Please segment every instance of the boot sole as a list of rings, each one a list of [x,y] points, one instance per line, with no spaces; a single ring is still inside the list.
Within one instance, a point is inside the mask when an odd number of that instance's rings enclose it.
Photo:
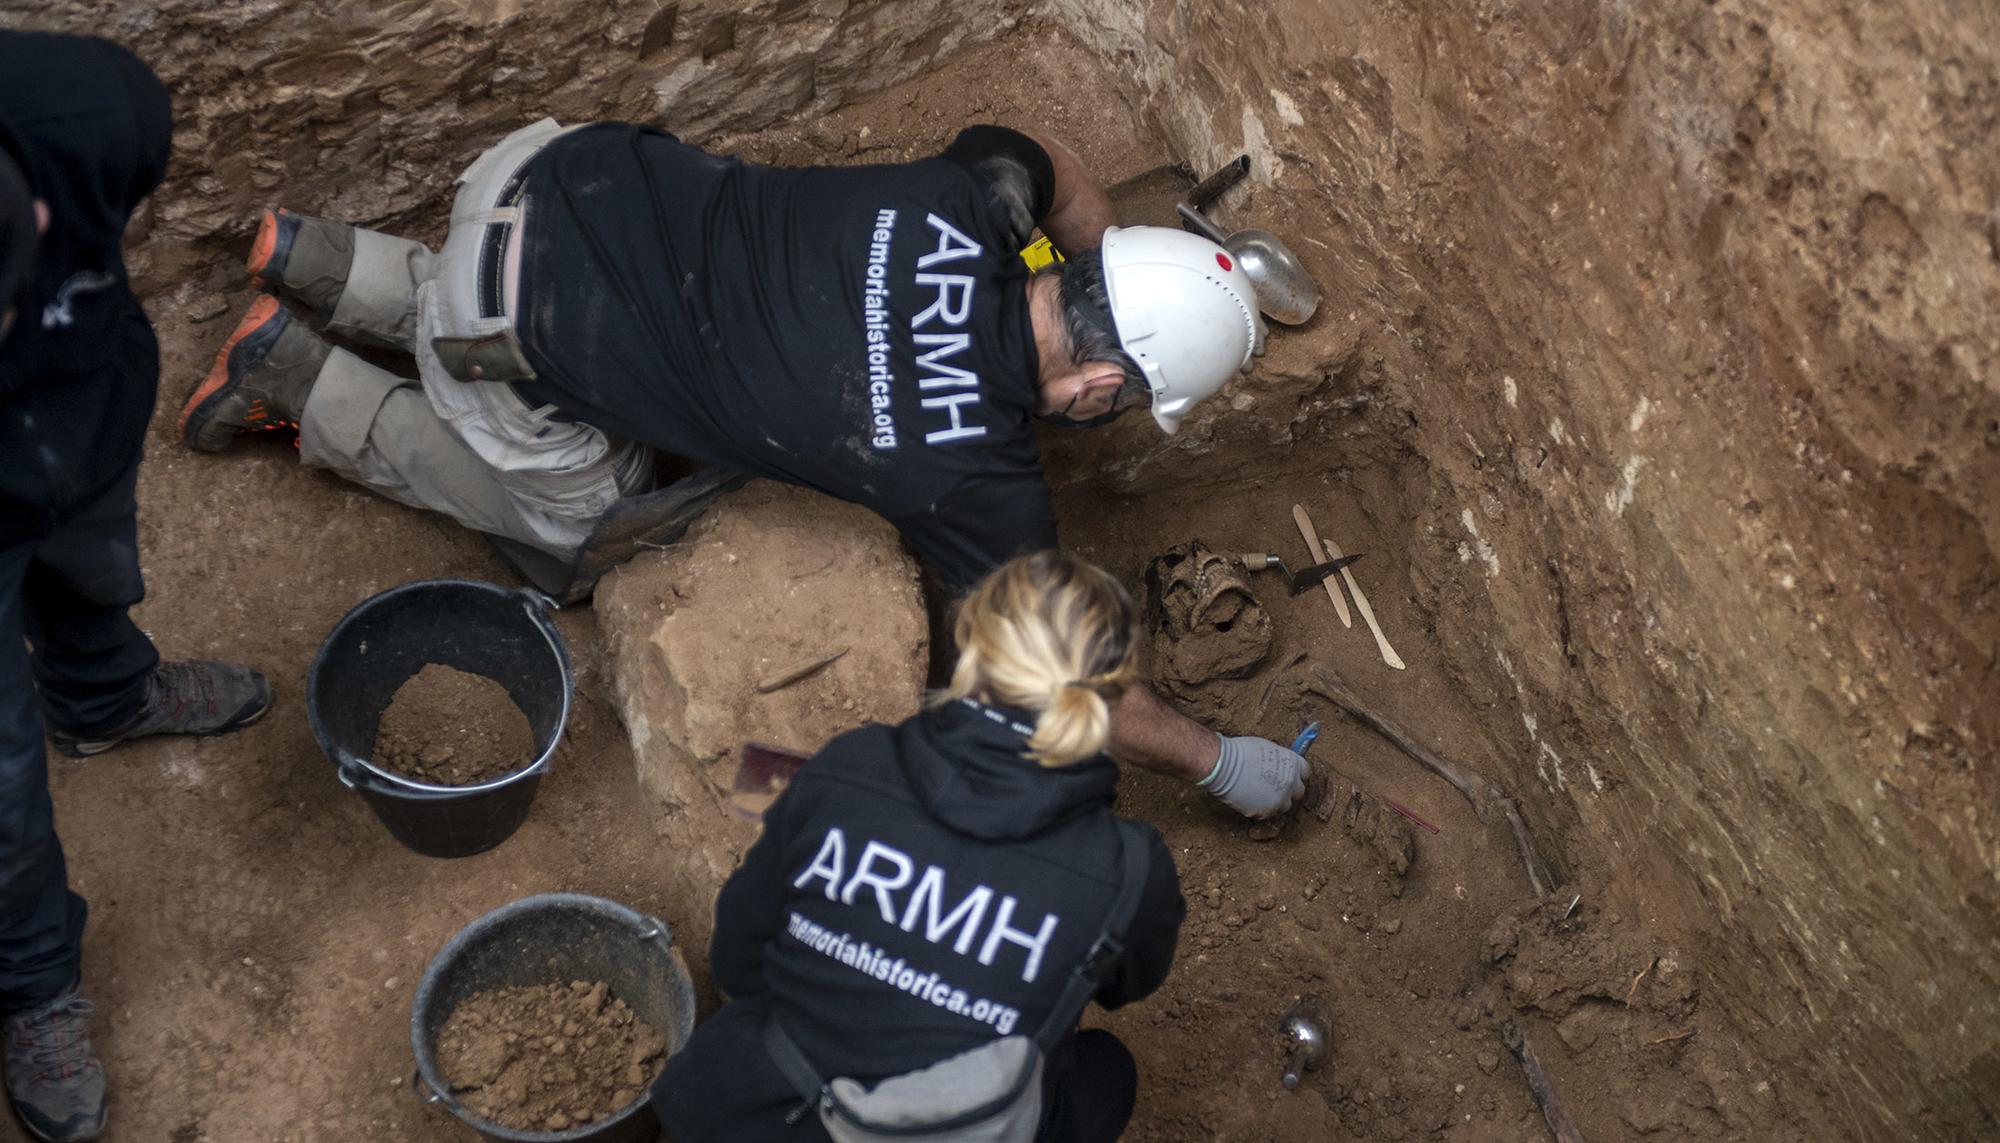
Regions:
[[[186,445],[202,451],[220,451],[223,446],[205,448],[196,442],[221,402],[234,393],[237,380],[231,369],[231,358],[239,343],[262,330],[275,319],[280,309],[278,298],[267,294],[258,298],[220,350],[211,369],[185,404],[176,431]]]
[[[246,270],[254,284],[265,289],[276,288],[282,268],[275,275],[269,270],[275,258],[290,251],[279,249],[281,228],[279,218],[286,211],[265,209],[262,213],[259,228],[245,266]]]

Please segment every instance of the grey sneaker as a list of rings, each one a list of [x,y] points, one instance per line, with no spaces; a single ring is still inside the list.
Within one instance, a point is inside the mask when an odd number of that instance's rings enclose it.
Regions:
[[[40,1007],[4,1017],[4,1056],[6,1085],[13,1109],[29,1133],[46,1143],[98,1140],[106,1122],[106,1077],[90,1040],[88,1025],[95,1005],[81,995],[79,982],[73,982],[60,996]]]
[[[177,430],[186,444],[200,451],[217,452],[225,450],[239,433],[278,430],[296,431],[313,385],[333,346],[301,322],[294,320],[278,299],[268,294],[259,296],[223,346],[211,368],[183,407]]]
[[[132,739],[159,734],[213,735],[225,733],[253,724],[269,709],[272,700],[269,682],[262,673],[239,665],[211,661],[161,662],[148,680],[145,704],[134,718],[116,730],[87,737],[50,727],[48,733],[52,745],[70,757],[89,757]]]

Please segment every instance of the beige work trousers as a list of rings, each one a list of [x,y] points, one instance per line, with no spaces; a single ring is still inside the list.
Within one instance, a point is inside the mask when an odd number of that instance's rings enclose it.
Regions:
[[[553,406],[531,406],[507,383],[459,381],[447,372],[432,347],[432,338],[483,337],[511,327],[509,317],[481,318],[475,304],[479,246],[489,222],[527,223],[525,207],[498,207],[501,191],[514,172],[562,129],[549,118],[514,132],[480,157],[460,176],[445,248],[438,254],[417,242],[355,227],[353,261],[344,291],[330,314],[320,314],[329,335],[412,352],[420,378],[403,378],[336,346],[316,380],[301,417],[300,456],[306,465],[328,469],[399,502],[444,513],[468,527],[516,540],[560,557],[569,556],[586,538],[593,524],[620,496],[648,490],[652,481],[652,450],[583,424],[556,419]]]

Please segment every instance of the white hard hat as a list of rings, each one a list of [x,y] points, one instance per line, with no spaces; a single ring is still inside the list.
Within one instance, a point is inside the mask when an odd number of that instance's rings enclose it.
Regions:
[[[1102,261],[1111,316],[1121,346],[1142,369],[1152,394],[1152,415],[1165,432],[1172,434],[1195,403],[1219,390],[1234,372],[1248,371],[1253,354],[1261,350],[1263,333],[1252,282],[1223,247],[1201,236],[1163,226],[1109,227],[1102,241]]]

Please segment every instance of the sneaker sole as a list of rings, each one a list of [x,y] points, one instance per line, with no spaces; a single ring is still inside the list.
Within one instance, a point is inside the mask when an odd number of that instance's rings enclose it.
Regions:
[[[89,1133],[80,1135],[56,1136],[46,1134],[30,1122],[16,1110],[15,1119],[30,1136],[41,1143],[78,1143],[102,1139],[109,1118],[101,1119],[94,1127],[84,1129]]]
[[[276,297],[267,294],[257,298],[219,352],[211,369],[184,406],[177,427],[178,436],[190,447],[202,449],[196,442],[221,401],[233,393],[237,379],[232,375],[231,358],[239,343],[262,330],[275,319],[281,307]]]
[[[50,741],[61,754],[73,758],[88,758],[108,751],[127,742],[137,740],[129,738],[118,738],[106,740],[65,740],[51,737]],[[241,720],[213,730],[181,733],[176,737],[211,737],[234,732],[248,727],[260,721],[270,710],[274,704],[274,697],[267,693],[262,707]],[[167,735],[148,735],[145,737],[163,737]]]

